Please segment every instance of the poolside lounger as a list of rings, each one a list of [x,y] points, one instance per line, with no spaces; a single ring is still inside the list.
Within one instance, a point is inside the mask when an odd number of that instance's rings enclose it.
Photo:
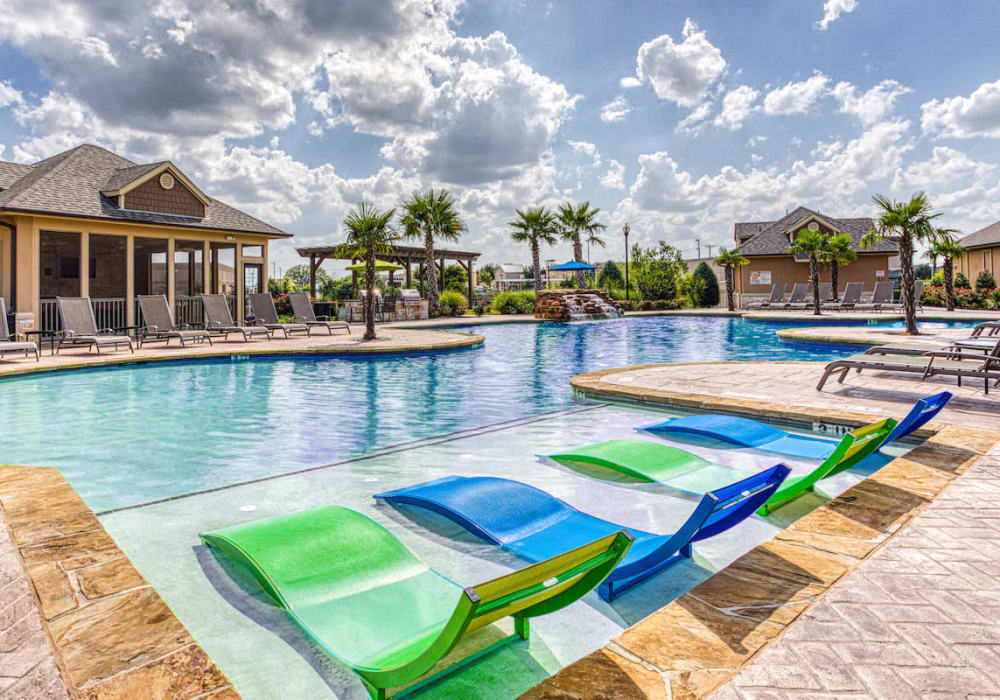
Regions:
[[[742,417],[718,414],[702,414],[682,417],[643,426],[636,429],[657,434],[691,434],[711,438],[744,447],[795,457],[824,460],[834,452],[838,443],[829,439],[791,434],[775,426]],[[931,420],[939,413],[953,396],[950,392],[942,392],[917,401],[908,413],[886,437],[880,448],[905,437]]]
[[[745,471],[717,465],[698,456],[672,446],[644,440],[612,440],[569,450],[548,457],[563,464],[581,463],[595,465],[688,492],[705,491],[745,474]],[[812,490],[816,482],[851,468],[876,451],[897,424],[893,419],[885,419],[879,422],[848,432],[826,459],[807,475],[786,479],[780,489],[767,499],[758,512],[763,515],[806,492]]]
[[[281,323],[277,313],[273,298],[269,293],[253,293],[249,295],[250,303],[255,319],[256,325],[261,325],[272,331],[282,331],[285,338],[296,332],[311,335],[310,327],[304,323]]]
[[[1000,337],[992,338],[971,337],[962,339],[955,339],[946,346],[935,350],[936,352],[947,353],[951,351],[960,352],[964,350],[975,352],[982,352],[988,355],[992,353],[1000,354]],[[926,345],[922,345],[901,343],[902,344],[884,344],[871,347],[866,350],[864,354],[877,355],[897,355],[920,356],[926,355],[929,349]]]
[[[3,298],[0,298],[0,358],[9,353],[18,353],[23,352],[26,359],[29,353],[33,353],[35,357],[36,361],[40,361],[39,346],[33,342],[25,342],[13,340],[8,328],[7,319],[7,314]]]
[[[809,283],[795,283],[788,301],[781,305],[783,309],[787,310],[795,306],[800,306],[805,304],[806,296],[809,290]]]
[[[767,309],[782,304],[787,286],[784,282],[780,284],[773,284],[769,299],[765,301],[747,303],[747,310],[756,309]]]
[[[328,316],[316,316],[308,295],[303,292],[291,292],[288,296],[296,321],[309,327],[325,327],[331,336],[333,328],[345,328],[350,335],[350,327],[348,323],[341,321],[331,321]]]
[[[970,336],[973,337],[1000,335],[1000,320],[997,321],[988,321],[977,324],[972,330]]]
[[[376,495],[375,498],[389,503],[419,506],[443,515],[480,537],[531,562],[541,561],[559,552],[620,530],[622,526],[581,512],[544,491],[520,482],[500,478],[452,476]],[[616,569],[598,588],[599,596],[606,601],[673,563],[692,556],[692,543],[720,533],[742,522],[775,493],[789,472],[786,466],[779,464],[753,475],[740,474],[742,480],[706,493],[687,520],[675,533],[661,535],[628,528],[636,540]]]
[[[856,305],[860,303],[861,298],[863,291],[863,282],[851,282],[847,284],[840,301],[831,301],[823,304],[822,309],[842,311],[845,310],[853,310]]]
[[[871,300],[869,302],[856,304],[854,308],[858,311],[867,310],[879,312],[885,309],[890,309],[893,305],[893,283],[890,281],[876,283]]]
[[[207,341],[211,346],[211,338],[208,331],[199,329],[178,329],[175,324],[166,295],[139,295],[138,300],[144,324],[140,330],[138,341],[140,348],[144,342],[164,341],[168,345],[171,338],[177,338],[183,348],[186,340],[197,342]]]
[[[131,339],[126,335],[113,335],[113,329],[98,329],[92,305],[89,297],[56,297],[58,313],[61,321],[62,329],[59,341],[55,349],[56,354],[63,347],[71,347],[84,345],[95,349],[100,354],[101,348],[109,346],[116,350],[121,346],[127,346],[134,354],[134,347]]]
[[[820,283],[819,287],[820,297],[820,305],[832,300],[832,285],[829,283]],[[815,305],[812,299],[809,299],[798,304],[786,303],[786,309],[795,310],[806,310],[813,309]]]
[[[241,333],[245,342],[255,336],[271,337],[268,329],[262,326],[239,326],[234,323],[227,301],[222,294],[201,294],[203,304],[206,330],[212,333],[220,334],[227,340],[230,333]]]
[[[537,564],[475,586],[463,588],[427,566],[386,529],[364,515],[346,508],[331,506],[280,516],[200,534],[202,542],[247,567],[264,590],[319,649],[358,675],[374,699],[388,698],[387,690],[414,681],[432,669],[465,634],[508,616],[514,617],[516,633],[489,647],[489,651],[511,641],[529,638],[529,618],[559,610],[587,594],[611,572],[628,550],[632,537],[618,529]],[[420,686],[458,668],[453,666],[421,682]],[[479,659],[483,651],[465,661]]]
[[[821,390],[830,375],[839,371],[838,383],[842,383],[850,369],[862,370],[867,369],[881,371],[920,374],[922,381],[937,375],[955,377],[960,387],[963,378],[982,379],[984,383],[984,393],[989,394],[989,382],[994,379],[1000,384],[1000,343],[994,351],[985,354],[974,352],[963,352],[957,349],[949,350],[929,351],[919,355],[892,354],[893,346],[877,346],[864,353],[835,360],[826,365],[824,372],[817,386],[817,390]]]

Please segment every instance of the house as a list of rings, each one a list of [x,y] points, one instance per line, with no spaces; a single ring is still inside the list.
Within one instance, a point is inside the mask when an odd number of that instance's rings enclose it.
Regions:
[[[85,144],[30,165],[0,161],[0,293],[17,315],[19,326],[53,330],[57,328],[55,296],[90,296],[94,302],[99,325],[120,328],[137,325],[134,297],[141,294],[165,294],[180,321],[200,321],[201,305],[197,295],[203,292],[229,294],[236,318],[243,319],[247,293],[266,290],[268,243],[291,235],[207,195],[170,161],[136,164],[101,147]]]
[[[979,273],[986,270],[992,273],[995,279],[1000,277],[1000,220],[960,239],[960,244],[967,249],[965,253],[954,261],[954,274],[961,272],[974,284]]]
[[[736,293],[740,295],[766,295],[774,284],[786,283],[788,290],[795,283],[810,281],[809,256],[791,255],[788,250],[798,232],[805,228],[820,231],[828,235],[849,234],[858,257],[855,262],[839,268],[838,285],[842,291],[847,282],[864,282],[866,292],[872,292],[875,282],[889,278],[889,258],[897,254],[896,245],[885,241],[870,249],[860,248],[860,241],[872,228],[872,220],[868,218],[835,218],[800,206],[776,221],[736,223],[734,232],[737,249],[751,263],[740,268],[735,276]],[[821,281],[829,281],[829,270],[823,267],[820,275]]]

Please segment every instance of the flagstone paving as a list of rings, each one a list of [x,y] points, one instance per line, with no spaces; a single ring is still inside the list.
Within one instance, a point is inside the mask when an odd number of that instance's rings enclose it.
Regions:
[[[1000,629],[996,623],[1000,609],[1000,446],[960,477],[904,530],[842,581],[714,696],[715,700],[822,698],[1000,698]]]

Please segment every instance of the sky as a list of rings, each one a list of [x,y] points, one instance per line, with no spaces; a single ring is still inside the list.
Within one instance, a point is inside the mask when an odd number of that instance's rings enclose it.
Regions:
[[[607,248],[590,250],[593,261],[623,257],[622,224],[630,223],[630,241],[649,246],[665,240],[690,257],[732,244],[734,222],[772,220],[800,204],[835,217],[872,216],[874,192],[901,198],[924,189],[948,226],[968,234],[1000,218],[1000,5],[992,0],[754,0],[337,0],[4,0],[0,5],[0,159],[31,163],[85,142],[100,144],[138,163],[170,159],[205,192],[296,235],[271,247],[274,273],[300,262],[293,246],[340,243],[344,216],[360,199],[395,208],[414,190],[444,186],[454,195],[468,229],[454,248],[483,252],[479,262],[530,262],[529,249],[512,242],[508,225],[518,208],[586,201],[600,208]],[[569,260],[568,243],[543,251],[542,259]]]

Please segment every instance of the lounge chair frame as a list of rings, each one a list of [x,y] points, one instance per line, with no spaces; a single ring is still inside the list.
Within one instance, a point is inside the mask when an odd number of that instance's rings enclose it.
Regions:
[[[266,339],[271,337],[271,333],[264,326],[239,326],[235,324],[227,302],[223,294],[201,294],[204,312],[205,328],[210,334],[214,334],[227,340],[230,333],[241,333],[245,343],[255,336],[262,336]]]
[[[854,306],[854,310],[859,311],[868,311],[879,312],[894,307],[893,300],[893,283],[889,281],[876,282],[871,301],[864,303],[859,303]]]
[[[897,372],[921,375],[921,381],[936,376],[955,377],[960,387],[963,379],[981,379],[984,383],[984,393],[989,394],[990,380],[1000,384],[1000,342],[994,350],[985,354],[963,351],[957,348],[917,353],[913,351],[900,352],[902,346],[876,346],[863,353],[836,360],[826,365],[823,375],[817,385],[817,391],[821,391],[831,374],[838,373],[838,383],[843,383],[850,369],[855,369],[859,372],[866,369],[887,372]]]
[[[171,338],[177,338],[182,348],[186,346],[186,341],[199,342],[207,342],[211,345],[211,334],[206,330],[193,328],[188,324],[182,324],[179,328],[175,323],[166,295],[138,295],[138,300],[144,323],[140,329],[137,341],[140,349],[144,343],[163,341],[168,347]]]
[[[788,310],[794,307],[802,306],[806,304],[806,296],[809,290],[809,283],[794,283],[789,299],[781,305],[781,309]]]
[[[251,293],[249,297],[251,308],[253,312],[255,325],[262,326],[271,331],[273,336],[276,331],[281,331],[286,339],[295,333],[304,333],[308,336],[311,335],[311,327],[304,323],[284,323],[280,322],[272,296],[268,293]]]
[[[101,354],[101,346],[111,346],[115,351],[120,346],[128,346],[130,352],[134,353],[134,346],[131,338],[126,335],[113,335],[114,328],[98,329],[90,297],[56,297],[56,302],[62,328],[57,335],[59,340],[54,349],[55,355],[64,347],[72,347],[87,346]]]
[[[823,304],[821,309],[838,311],[849,310],[853,310],[860,302],[863,292],[864,282],[849,282],[846,286],[844,292],[839,301],[830,301]]]
[[[349,325],[346,321],[330,320],[329,316],[323,315],[317,316],[307,293],[303,292],[291,292],[288,296],[296,321],[309,327],[326,328],[331,336],[334,328],[344,328],[350,335],[351,331]]]
[[[783,304],[785,294],[787,287],[787,283],[775,283],[772,288],[769,298],[765,301],[751,302],[746,305],[746,310],[758,310],[769,309],[779,305]]]
[[[9,331],[7,320],[7,313],[4,300],[0,296],[0,358],[3,358],[6,354],[23,352],[26,360],[29,354],[33,352],[36,362],[40,361],[39,347],[37,343],[29,341],[20,341],[12,340],[12,335]]]

